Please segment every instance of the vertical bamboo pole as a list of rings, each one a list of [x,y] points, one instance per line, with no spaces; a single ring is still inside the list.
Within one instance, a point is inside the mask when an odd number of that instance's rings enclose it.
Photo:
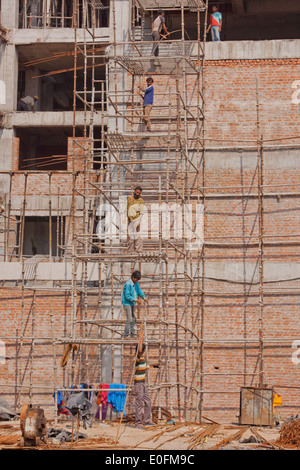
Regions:
[[[34,288],[33,292],[32,313],[31,312],[32,322],[32,329],[31,333],[32,337],[31,342],[30,363],[30,382],[29,395],[30,403],[34,402],[33,401],[33,388],[34,366],[34,362],[35,340],[35,329],[36,317],[35,319],[36,313],[36,291]],[[36,279],[34,281],[36,284]]]
[[[204,70],[205,62],[205,49],[207,20],[208,4],[208,0],[206,0],[205,11],[203,41],[202,71],[202,107],[203,113],[202,136],[203,141],[202,148],[202,190],[203,214],[204,234],[201,259],[202,274],[201,281],[201,306],[200,339],[201,343],[200,352],[199,375],[200,379],[199,384],[200,389],[199,402],[199,420],[201,423],[202,418],[204,399],[203,391],[204,387],[204,354],[205,348],[204,344],[205,340],[205,281],[206,271],[205,260],[206,252],[205,241],[206,215],[207,211],[206,204],[206,162],[205,139],[206,135],[205,122],[205,68]]]
[[[10,228],[11,209],[12,199],[12,183],[13,177],[11,173],[9,175],[10,179],[9,188],[8,202],[7,213],[7,221],[6,228],[7,226],[6,237],[6,244],[5,261],[7,262],[9,258],[9,248]]]
[[[180,421],[181,419],[181,407],[180,384],[180,379],[179,348],[179,341],[178,318],[178,302],[179,298],[178,281],[178,251],[175,247],[174,285],[175,297],[174,296],[175,308],[175,347],[176,369],[177,404],[178,410],[178,415]],[[178,162],[179,152],[181,148],[180,135],[180,122],[181,118],[180,105],[179,75],[178,70],[178,62],[176,65],[176,89],[177,111],[177,124],[176,135],[177,133],[176,144],[177,148],[176,153],[176,187],[179,187],[178,179],[179,179],[178,171],[178,167],[181,163]],[[178,205],[178,191],[176,191],[176,208]]]
[[[258,81],[256,81],[256,97],[257,119],[257,171],[258,193],[258,231],[259,247],[258,251],[259,273],[259,317],[258,321],[259,331],[259,386],[263,386],[264,378],[264,354],[263,325],[264,303],[263,293],[264,271],[264,266],[263,259],[264,255],[263,236],[263,157],[262,138],[260,134],[260,109],[258,85]]]
[[[52,260],[52,199],[51,182],[51,178],[52,174],[53,173],[49,172],[49,214],[49,259],[50,263]]]
[[[57,391],[58,385],[57,368],[56,347],[55,333],[54,326],[54,317],[52,303],[52,298],[51,296],[50,305],[50,319],[51,329],[52,343],[53,365],[53,389],[55,401],[54,414],[54,419],[56,425],[57,423]]]

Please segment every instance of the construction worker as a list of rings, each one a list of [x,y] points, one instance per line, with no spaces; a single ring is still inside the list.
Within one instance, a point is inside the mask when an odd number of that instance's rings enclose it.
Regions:
[[[152,26],[152,36],[153,42],[152,55],[157,56],[159,55],[159,42],[162,28],[167,36],[168,35],[170,34],[167,29],[165,23],[165,15],[164,11],[159,11],[158,14],[157,18],[153,21]]]
[[[138,86],[139,90],[143,92],[144,93],[143,98],[143,114],[144,130],[149,131],[151,131],[150,115],[152,108],[154,100],[154,89],[153,85],[154,81],[150,76],[146,80],[147,85],[145,89],[139,85]]]
[[[17,111],[30,111],[34,112],[34,106],[35,102],[39,100],[38,96],[31,97],[30,95],[20,98],[17,104]]]
[[[122,297],[122,304],[124,308],[126,315],[126,321],[124,333],[124,338],[127,339],[130,335],[133,339],[135,336],[135,325],[136,321],[135,310],[136,303],[141,303],[142,299],[146,302],[148,302],[144,293],[140,287],[138,282],[141,278],[141,274],[140,271],[134,271],[131,276],[131,277],[125,284],[123,288]]]
[[[141,328],[139,332],[139,342],[136,348],[136,352],[135,375],[134,380],[135,402],[135,426],[138,428],[143,428],[143,423],[145,427],[146,426],[153,425],[151,421],[151,401],[145,379],[146,375],[147,367],[145,356],[145,349],[143,329]]]
[[[141,196],[142,192],[142,188],[138,185],[134,190],[133,194],[127,198],[127,207],[128,229],[128,253],[141,252],[143,248],[143,242],[140,231],[140,226],[142,217],[144,213],[145,207],[143,198]]]
[[[216,41],[219,42],[220,40],[220,34],[222,26],[222,14],[218,11],[218,7],[214,4],[212,8],[212,13],[210,17],[210,24],[208,28],[207,29],[206,33],[207,35],[209,31],[211,28],[211,33],[212,41]]]

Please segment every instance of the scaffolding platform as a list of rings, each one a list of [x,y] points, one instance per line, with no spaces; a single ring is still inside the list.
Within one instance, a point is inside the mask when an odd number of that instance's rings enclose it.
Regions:
[[[145,11],[149,11],[170,10],[179,10],[182,8],[192,11],[197,11],[199,6],[199,11],[205,11],[206,6],[203,0],[161,0],[163,1],[157,0],[136,0],[137,6],[139,6]]]
[[[147,252],[136,253],[110,253],[104,252],[91,254],[91,253],[87,254],[83,254],[77,253],[77,259],[85,262],[90,261],[103,261],[132,262],[137,262],[141,261],[146,262],[158,262],[162,260],[167,261],[169,257],[165,251],[158,252],[152,251]]]
[[[108,146],[112,149],[118,149],[119,151],[132,149],[132,148],[167,149],[172,145],[175,149],[176,143],[179,137],[178,133],[158,132],[150,132],[138,132],[134,133],[130,132],[122,132],[108,133],[106,136]]]
[[[118,64],[131,74],[134,75],[157,74],[172,75],[176,76],[184,73],[187,75],[193,75],[199,73],[199,67],[201,67],[199,61],[202,57],[202,53],[197,56],[183,55],[179,51],[179,56],[174,54],[174,56],[167,56],[167,55],[155,57],[150,54],[147,56],[134,56],[126,55],[118,56],[114,59]]]

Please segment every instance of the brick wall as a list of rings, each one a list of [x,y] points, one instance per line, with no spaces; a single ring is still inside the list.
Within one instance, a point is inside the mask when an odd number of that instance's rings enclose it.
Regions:
[[[260,133],[264,140],[289,139],[286,143],[299,142],[290,138],[299,135],[299,105],[293,104],[292,99],[293,90],[292,85],[295,80],[299,79],[300,59],[291,59],[289,60],[279,60],[207,61],[205,68],[205,82],[206,120],[207,138],[219,138],[218,145],[226,146],[226,141],[232,145],[257,139],[257,98],[259,103]]]

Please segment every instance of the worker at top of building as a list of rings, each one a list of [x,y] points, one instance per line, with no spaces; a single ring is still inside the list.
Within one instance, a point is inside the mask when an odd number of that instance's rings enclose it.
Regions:
[[[39,100],[38,96],[34,96],[34,97],[28,95],[19,99],[18,103],[17,104],[17,111],[30,111],[34,112],[34,106],[35,102]]]
[[[207,29],[206,33],[208,33],[211,28],[211,33],[212,41],[220,41],[220,34],[222,27],[222,14],[218,11],[218,7],[214,4],[212,8],[212,13],[210,17],[210,24],[208,28]]]
[[[165,24],[165,15],[164,11],[160,11],[159,10],[158,15],[152,24],[152,36],[153,42],[152,55],[157,56],[159,55],[159,48],[158,44],[160,39],[160,36],[162,29],[166,35],[167,35],[171,34],[169,33]]]
[[[154,100],[154,85],[153,87],[154,80],[150,77],[149,76],[146,80],[147,87],[143,88],[142,86],[138,85],[138,89],[144,93],[143,98],[143,117],[144,125],[147,131],[151,131],[150,114],[153,106]]]
[[[138,185],[134,190],[133,194],[127,198],[127,206],[128,230],[128,254],[135,252],[140,253],[143,249],[143,240],[141,234],[141,221],[145,210],[145,206],[143,198],[141,196],[142,192],[142,188]]]
[[[125,311],[126,317],[124,336],[125,339],[129,337],[129,334],[131,337],[135,337],[135,322],[136,324],[135,308],[137,303],[141,303],[141,299],[148,303],[146,296],[140,287],[138,282],[141,278],[141,274],[140,271],[134,271],[131,276],[131,278],[127,281],[123,287],[122,298],[122,304]]]

